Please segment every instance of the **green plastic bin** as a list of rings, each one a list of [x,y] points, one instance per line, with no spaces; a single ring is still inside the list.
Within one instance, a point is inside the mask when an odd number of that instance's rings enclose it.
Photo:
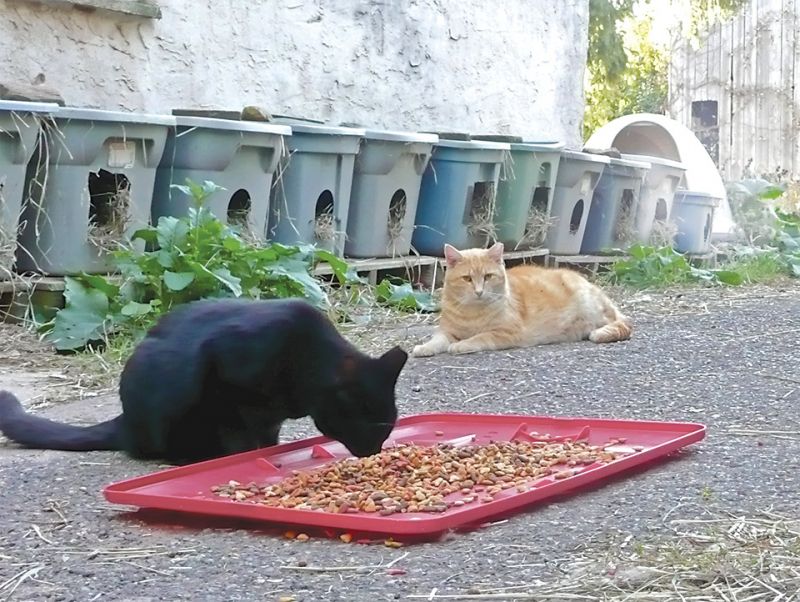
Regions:
[[[209,180],[224,188],[211,194],[206,200],[206,206],[216,217],[258,240],[265,240],[267,227],[272,179],[285,146],[284,137],[291,136],[291,128],[259,122],[184,116],[175,116],[175,127],[171,129],[157,174],[152,211],[153,224],[162,216],[185,216],[192,205],[193,199],[171,186],[184,184],[187,178],[199,183]]]
[[[412,244],[419,253],[434,256],[442,256],[444,244],[448,243],[462,249],[486,247],[493,239],[492,233],[494,226],[497,188],[502,165],[509,155],[510,144],[497,142],[445,140],[440,139],[433,150],[431,159],[423,177],[417,210]]]
[[[438,135],[374,130],[366,130],[355,164],[349,211],[345,255],[351,257],[387,257],[409,255],[422,177],[430,158],[433,145],[438,142]]]
[[[550,213],[551,217],[545,244],[550,253],[556,255],[577,255],[580,251],[595,188],[604,170],[610,161],[608,157],[564,149],[561,154]]]
[[[0,100],[0,280],[5,279],[11,275],[14,266],[20,225],[20,214],[26,198],[25,184],[28,165],[36,150],[40,129],[40,122],[47,115],[57,110],[58,105],[49,103],[37,103]]]
[[[651,164],[646,162],[609,158],[609,163],[602,175],[594,191],[581,247],[581,254],[597,254],[609,249],[625,249],[636,240],[635,220],[638,209],[642,183]]]
[[[340,256],[344,253],[355,158],[365,131],[364,129],[315,125],[291,120],[275,120],[292,127],[292,136],[287,141],[289,153],[280,164],[273,186],[268,231],[269,238],[282,244],[313,243]]]
[[[501,172],[498,188],[495,223],[497,239],[509,250],[529,249],[542,246],[546,239],[555,182],[559,163],[564,144],[559,142],[547,142],[531,141],[513,142],[519,138],[512,136],[486,135],[488,136],[473,136],[474,140],[489,140],[509,142],[511,159]]]
[[[114,269],[108,252],[130,243],[130,235],[149,223],[154,181],[169,129],[175,122],[173,117],[69,107],[59,107],[52,118],[43,123],[41,157],[30,173],[31,199],[24,207],[22,218],[24,224],[20,239],[24,252],[17,252],[17,270],[65,276],[79,272],[104,273]]]

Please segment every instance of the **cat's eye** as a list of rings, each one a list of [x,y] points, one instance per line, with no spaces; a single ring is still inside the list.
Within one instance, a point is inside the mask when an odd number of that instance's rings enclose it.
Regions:
[[[463,280],[467,282],[471,281],[471,279],[472,279],[470,275],[466,275],[461,277],[462,279]]]
[[[495,276],[491,273],[488,273],[484,275],[485,280],[488,280]]]

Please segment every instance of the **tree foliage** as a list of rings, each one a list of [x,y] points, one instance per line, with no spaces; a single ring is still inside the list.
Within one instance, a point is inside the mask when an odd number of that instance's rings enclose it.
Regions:
[[[586,78],[586,110],[583,133],[587,138],[594,130],[611,120],[622,115],[639,112],[663,113],[667,105],[669,55],[667,49],[655,46],[651,41],[650,34],[654,24],[651,16],[636,16],[636,8],[666,0],[590,0],[589,39]],[[682,35],[696,38],[718,21],[734,14],[746,4],[749,0],[670,0],[671,6],[679,17]]]

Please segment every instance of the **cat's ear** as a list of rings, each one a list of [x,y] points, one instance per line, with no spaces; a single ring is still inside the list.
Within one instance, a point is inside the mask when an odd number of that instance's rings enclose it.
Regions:
[[[493,246],[488,249],[488,257],[498,263],[502,263],[503,260],[504,246],[502,242],[496,242]]]
[[[408,353],[398,346],[395,346],[384,354],[377,360],[385,374],[394,381],[396,381],[408,358]]]
[[[462,254],[455,247],[451,245],[446,243],[444,246],[444,256],[448,267],[454,267],[457,263],[457,262],[463,258]]]

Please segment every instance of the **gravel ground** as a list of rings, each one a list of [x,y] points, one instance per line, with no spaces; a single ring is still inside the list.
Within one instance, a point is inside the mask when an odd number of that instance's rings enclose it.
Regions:
[[[137,463],[113,453],[72,454],[21,450],[0,446],[0,488],[4,511],[0,517],[0,598],[13,590],[13,600],[298,600],[391,600],[432,593],[462,596],[478,586],[497,590],[561,578],[565,564],[576,554],[603,556],[611,543],[629,534],[636,541],[667,534],[664,515],[698,516],[708,509],[748,514],[770,507],[800,517],[800,379],[796,361],[800,331],[800,288],[734,290],[706,289],[681,293],[630,296],[624,304],[637,323],[632,341],[604,346],[582,343],[457,357],[445,356],[410,361],[397,388],[403,414],[436,411],[546,414],[706,422],[708,438],[665,461],[586,492],[542,504],[475,532],[450,534],[438,542],[409,545],[399,549],[342,543],[313,537],[307,542],[289,541],[274,531],[246,529],[238,525],[174,525],[163,517],[143,515],[106,503],[99,491],[110,482],[150,472],[157,465]],[[432,322],[409,319],[379,330],[363,327],[351,332],[367,349],[401,339],[409,347],[428,332]],[[117,400],[101,396],[46,409],[47,415],[91,420],[114,414]],[[315,434],[308,420],[286,425],[281,439]],[[296,570],[298,563],[331,570]],[[0,387],[8,373],[0,360]]]

